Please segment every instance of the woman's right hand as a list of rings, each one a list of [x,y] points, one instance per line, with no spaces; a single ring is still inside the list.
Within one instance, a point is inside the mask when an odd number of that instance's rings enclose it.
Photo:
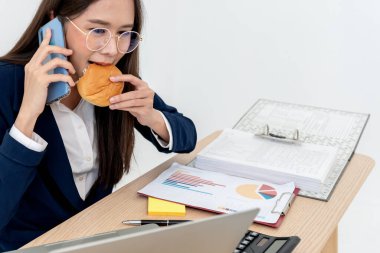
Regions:
[[[62,67],[68,70],[70,74],[74,74],[75,72],[73,65],[69,61],[58,58],[55,58],[44,64],[43,62],[49,54],[56,53],[68,56],[72,54],[72,50],[55,46],[49,45],[51,37],[51,33],[50,29],[47,29],[44,39],[30,61],[25,66],[24,93],[21,107],[15,122],[15,126],[28,137],[32,136],[33,131],[37,118],[43,111],[46,103],[48,87],[50,83],[60,81],[67,82],[72,88],[75,84],[70,75],[56,74],[48,74],[49,71],[58,67]]]

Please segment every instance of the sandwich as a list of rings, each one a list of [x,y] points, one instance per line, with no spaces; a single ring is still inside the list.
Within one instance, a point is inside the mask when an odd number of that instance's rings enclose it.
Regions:
[[[110,79],[111,76],[121,75],[122,73],[116,66],[112,65],[103,66],[95,64],[90,64],[85,71],[84,75],[78,80],[77,84],[77,88],[79,93],[82,98],[90,103],[100,107],[105,107],[110,105],[109,99],[114,96],[122,93],[124,86],[124,82],[112,82]]]

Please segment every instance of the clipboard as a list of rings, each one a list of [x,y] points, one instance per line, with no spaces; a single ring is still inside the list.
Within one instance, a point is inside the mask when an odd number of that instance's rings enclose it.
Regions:
[[[304,137],[303,139],[300,139],[300,131],[297,129],[295,129],[291,136],[288,136],[282,133],[281,134],[281,130],[276,133],[270,131],[269,124],[265,124],[264,127],[263,132],[259,133],[255,133],[255,136],[275,141],[279,141],[282,142],[299,144],[303,143],[307,138],[308,137]]]
[[[299,195],[302,196],[321,200],[328,201],[345,168],[353,155],[370,116],[368,113],[360,113],[320,107],[283,102],[266,99],[260,99],[248,109],[234,126],[233,129],[239,130],[258,135],[269,140],[298,143],[307,143],[324,146],[328,146],[337,148],[337,156],[333,165],[319,190],[306,190],[300,189]],[[307,137],[302,140],[299,135],[298,141],[291,137],[284,138],[283,134],[278,134],[272,129],[279,129],[283,130],[289,128],[296,129]],[[268,124],[268,130],[262,129]]]
[[[275,223],[270,223],[255,221],[255,223],[265,225],[267,226],[276,228],[280,226],[285,218],[285,217],[293,203],[300,190],[299,188],[295,188],[294,192],[292,193],[283,193],[286,194],[290,194],[292,195],[287,202],[285,206],[285,209],[281,210],[276,210],[276,206],[275,205],[272,211],[273,212],[280,212],[280,216],[277,222]],[[280,200],[282,197],[281,195]]]
[[[279,185],[271,183],[233,176],[222,173],[207,171],[200,169],[175,163],[164,171],[155,179],[138,191],[139,194],[186,205],[186,206],[209,211],[216,213],[233,213],[251,208],[260,208],[260,212],[254,221],[274,228],[280,225],[284,216],[293,202],[298,190],[292,182]]]

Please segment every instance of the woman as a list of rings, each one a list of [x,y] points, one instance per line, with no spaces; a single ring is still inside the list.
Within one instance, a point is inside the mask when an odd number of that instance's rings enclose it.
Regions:
[[[43,0],[32,22],[14,48],[6,55],[0,58],[0,81],[2,89],[0,96],[0,135],[2,142],[0,149],[0,251],[16,249],[111,193],[113,187],[129,169],[134,143],[134,127],[161,152],[189,152],[194,149],[196,141],[196,130],[191,120],[178,113],[176,109],[165,104],[161,98],[151,90],[147,84],[138,78],[138,50],[133,48],[129,51],[122,50],[120,38],[126,32],[132,31],[140,33],[142,20],[141,4],[139,0]],[[107,65],[116,65],[124,74],[109,78],[114,82],[125,82],[123,93],[111,98],[109,107],[98,107],[90,104],[81,98],[75,84],[88,64]],[[66,49],[49,45],[51,32],[47,32],[40,46],[38,45],[37,30],[55,16],[61,17],[66,37]],[[69,83],[71,87],[70,95],[58,102],[45,106],[49,82],[64,81]],[[109,40],[97,48],[90,48],[88,43],[93,33],[108,33]],[[68,61],[62,60],[52,60],[43,64],[44,59],[51,53],[60,53],[68,57]],[[48,71],[60,66],[68,70],[70,75],[49,75]]]

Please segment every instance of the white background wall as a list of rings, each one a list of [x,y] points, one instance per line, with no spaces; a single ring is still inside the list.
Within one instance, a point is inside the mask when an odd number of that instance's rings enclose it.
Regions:
[[[269,1],[247,0],[192,0],[170,1],[145,0],[146,14],[146,23],[142,48],[142,77],[170,104],[176,105],[178,109],[194,120],[200,139],[215,130],[233,126],[245,111],[259,98],[264,98],[358,112],[371,113],[371,118],[359,145],[357,151],[380,161],[379,147],[380,111],[378,102],[380,58],[380,2],[375,0],[320,0],[316,1],[294,0],[273,0]],[[376,236],[380,222],[380,196],[377,182],[380,172],[375,168],[341,221],[339,228],[339,242],[340,252],[376,252]],[[29,22],[40,0],[23,1],[20,9],[21,1],[12,1],[0,0],[0,54],[6,53],[16,41]],[[132,174],[124,179],[124,183],[171,156],[158,153],[139,136],[135,154],[136,160]]]

